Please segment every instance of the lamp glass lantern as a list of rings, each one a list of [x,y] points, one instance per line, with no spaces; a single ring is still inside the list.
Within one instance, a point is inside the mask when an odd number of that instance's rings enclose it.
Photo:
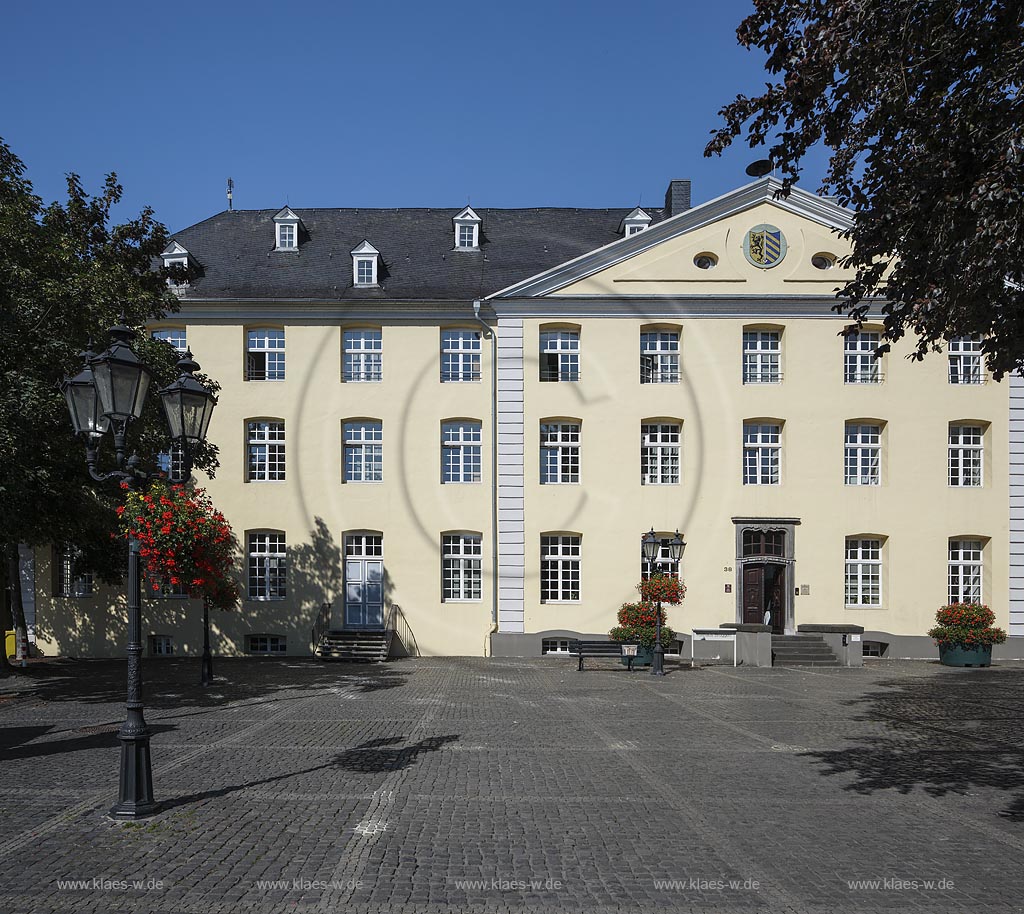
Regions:
[[[657,562],[660,547],[660,543],[653,527],[649,532],[643,535],[642,540],[642,550],[645,561],[652,566]]]
[[[152,375],[150,369],[140,361],[131,348],[132,331],[120,325],[111,329],[113,341],[106,351],[89,361],[91,367],[103,414],[111,419],[126,422],[140,417]]]
[[[674,536],[667,541],[670,558],[674,566],[678,565],[681,560],[687,544],[685,542],[677,529]]]
[[[110,419],[104,413],[97,390],[93,373],[89,366],[89,360],[95,357],[94,352],[88,351],[83,353],[86,363],[82,371],[73,377],[65,379],[60,383],[60,389],[66,400],[75,433],[88,436],[93,439],[101,438],[109,429]]]
[[[200,367],[188,351],[177,364],[181,374],[175,382],[159,391],[172,439],[179,441],[183,439],[190,444],[197,444],[205,439],[216,399],[192,374]]]

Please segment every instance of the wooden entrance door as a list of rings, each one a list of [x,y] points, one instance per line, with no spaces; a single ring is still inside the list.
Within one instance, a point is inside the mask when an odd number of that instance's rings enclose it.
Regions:
[[[782,634],[785,629],[785,565],[776,563],[748,563],[743,566],[743,623],[767,624],[771,626],[773,633]]]

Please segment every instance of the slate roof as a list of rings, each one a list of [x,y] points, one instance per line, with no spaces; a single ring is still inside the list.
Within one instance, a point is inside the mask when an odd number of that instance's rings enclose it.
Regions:
[[[469,300],[498,290],[621,238],[618,227],[631,208],[605,209],[544,208],[526,209],[475,209],[482,220],[479,252],[454,251],[453,219],[462,209],[292,209],[301,219],[299,252],[274,252],[276,209],[225,211],[171,236],[186,248],[199,273],[192,277],[186,299],[329,300]],[[366,239],[381,252],[380,289],[354,289],[351,251]],[[661,209],[646,209],[655,223],[663,217]]]

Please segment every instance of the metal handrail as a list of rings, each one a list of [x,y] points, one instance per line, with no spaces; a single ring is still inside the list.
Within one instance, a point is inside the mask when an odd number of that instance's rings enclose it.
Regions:
[[[330,623],[331,603],[325,601],[320,609],[311,632],[312,649],[315,654],[322,642],[324,635],[328,628]]]

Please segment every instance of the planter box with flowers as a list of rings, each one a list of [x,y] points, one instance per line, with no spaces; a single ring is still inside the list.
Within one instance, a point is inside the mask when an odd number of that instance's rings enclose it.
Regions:
[[[653,651],[656,639],[656,628],[660,603],[678,605],[685,594],[685,585],[676,578],[668,575],[657,574],[637,585],[641,600],[634,603],[624,603],[618,611],[618,625],[608,633],[612,641],[639,644],[637,655],[632,666],[650,666],[653,660]],[[663,647],[668,647],[676,637],[674,631],[666,625],[666,611],[661,605],[661,642]],[[628,664],[628,659],[622,658],[622,664]]]
[[[992,644],[1005,643],[1007,636],[1004,630],[993,626],[995,619],[994,614],[988,606],[976,603],[956,603],[941,607],[936,614],[937,625],[927,633],[935,640],[939,648],[940,660],[943,665],[962,667],[988,667],[991,663]]]

